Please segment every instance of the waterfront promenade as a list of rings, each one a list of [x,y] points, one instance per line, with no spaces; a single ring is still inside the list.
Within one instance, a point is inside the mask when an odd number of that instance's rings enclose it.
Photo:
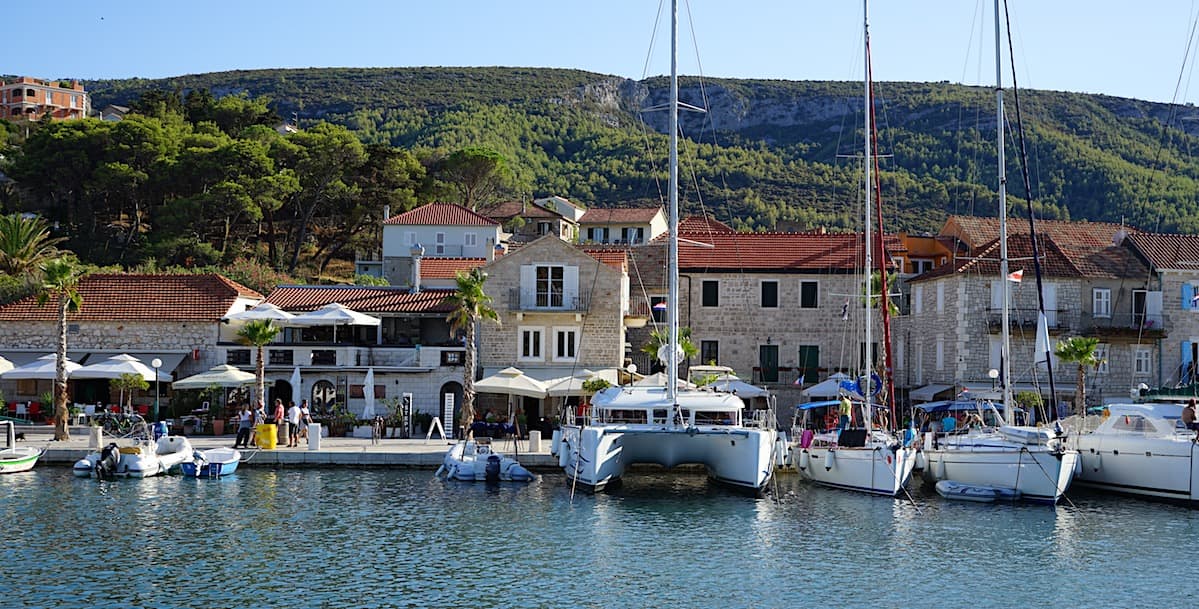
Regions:
[[[338,437],[321,437],[319,450],[309,450],[307,439],[297,448],[278,447],[270,450],[242,449],[242,468],[354,466],[383,467],[404,467],[434,469],[441,465],[445,451],[452,442],[440,439],[383,439],[376,445],[368,438]],[[17,445],[47,448],[38,465],[68,466],[96,449],[89,448],[89,429],[85,427],[71,427],[71,440],[64,442],[53,441],[52,428],[45,425],[17,426],[26,439]],[[493,448],[504,455],[517,457],[527,468],[548,471],[559,469],[557,458],[549,454],[550,440],[543,438],[539,450],[529,451],[529,441],[493,440]],[[235,435],[213,436],[187,436],[194,449],[201,450],[219,447],[232,447]],[[104,445],[115,440],[110,436],[104,435]]]

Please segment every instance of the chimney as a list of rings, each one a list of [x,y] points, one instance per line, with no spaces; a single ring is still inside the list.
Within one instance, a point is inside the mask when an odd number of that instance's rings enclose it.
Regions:
[[[486,240],[486,246],[484,252],[486,261],[489,262],[493,261],[495,257],[494,245],[494,241],[491,237]]]
[[[410,248],[410,252],[412,259],[412,279],[410,293],[416,294],[420,292],[420,281],[421,275],[420,271],[421,263],[421,259],[424,254],[424,248],[419,244],[415,244]]]
[[[383,208],[383,220],[385,221],[391,217],[390,210],[390,205],[385,204]]]

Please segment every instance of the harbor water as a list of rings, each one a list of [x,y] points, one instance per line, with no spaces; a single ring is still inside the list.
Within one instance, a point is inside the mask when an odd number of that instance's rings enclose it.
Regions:
[[[893,500],[809,486],[794,476],[780,476],[775,493],[762,499],[733,494],[697,475],[636,474],[615,493],[573,496],[562,476],[550,475],[530,486],[496,486],[436,481],[430,471],[369,469],[246,470],[221,481],[166,477],[108,482],[74,478],[66,467],[40,467],[31,472],[0,477],[0,515],[3,519],[6,565],[0,572],[0,595],[6,606],[27,608],[225,607],[680,607],[1185,607],[1199,604],[1192,575],[1199,556],[1199,511],[1130,499],[1072,493],[1073,506],[991,505],[949,502],[917,488],[912,499]]]

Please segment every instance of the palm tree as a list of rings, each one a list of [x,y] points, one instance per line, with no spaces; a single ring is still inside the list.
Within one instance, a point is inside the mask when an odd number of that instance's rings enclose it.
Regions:
[[[56,374],[54,386],[55,404],[55,424],[54,439],[60,441],[70,440],[70,435],[66,424],[68,419],[66,362],[67,354],[67,315],[69,311],[78,310],[82,303],[82,298],[78,291],[78,285],[83,272],[71,258],[60,257],[48,261],[41,265],[42,279],[37,298],[40,307],[52,297],[57,297],[58,313],[58,342],[56,352]]]
[[[1096,355],[1096,348],[1099,342],[1099,338],[1071,337],[1059,342],[1054,353],[1061,361],[1076,363],[1078,367],[1076,392],[1075,397],[1075,414],[1082,414],[1085,409],[1085,377],[1087,368],[1098,368],[1104,361]]]
[[[0,271],[15,277],[28,274],[59,253],[55,246],[64,239],[52,237],[45,221],[37,217],[24,217],[18,214],[0,215]]]
[[[454,332],[465,330],[466,337],[465,346],[463,397],[461,424],[468,434],[474,418],[474,383],[476,360],[476,328],[480,320],[492,320],[499,324],[498,314],[490,305],[493,299],[484,292],[483,285],[488,275],[479,268],[475,268],[468,273],[459,271],[456,276],[457,290],[446,299],[454,308],[446,318]]]
[[[649,342],[641,347],[641,352],[648,354],[657,361],[659,349],[669,343],[668,329],[664,328],[659,328],[652,331]],[[691,358],[698,354],[698,350],[691,338],[692,334],[690,327],[679,327],[678,340],[684,355],[684,361],[689,362]],[[680,367],[680,371],[685,370]],[[666,362],[662,362],[664,366]]]
[[[257,399],[265,402],[265,364],[263,354],[265,345],[273,341],[282,330],[282,328],[273,324],[271,320],[254,320],[246,323],[237,333],[239,340],[242,344],[257,347],[256,383],[257,391]]]

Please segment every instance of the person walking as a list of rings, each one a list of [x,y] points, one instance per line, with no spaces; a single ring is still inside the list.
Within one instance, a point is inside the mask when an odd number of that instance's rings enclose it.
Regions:
[[[286,412],[284,404],[281,399],[276,399],[274,404],[273,415],[274,422],[277,427],[277,444],[285,444],[288,439],[288,432],[286,422]]]
[[[300,406],[301,425],[300,434],[300,439],[307,439],[308,435],[308,425],[312,423],[312,419],[310,410],[307,400],[302,400]]]
[[[234,448],[249,448],[251,437],[251,430],[254,416],[248,404],[244,404],[238,415],[239,425],[235,441]]]
[[[289,432],[288,433],[288,447],[298,447],[301,412],[300,408],[292,400],[288,409],[286,415]]]

